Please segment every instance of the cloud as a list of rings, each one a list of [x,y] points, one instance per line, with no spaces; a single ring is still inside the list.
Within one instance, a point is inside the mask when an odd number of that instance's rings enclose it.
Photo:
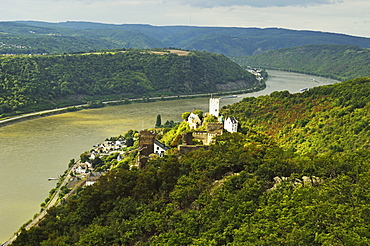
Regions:
[[[176,0],[172,2],[174,2],[195,7],[206,8],[220,7],[241,6],[246,6],[263,8],[264,7],[275,7],[298,6],[304,6],[323,5],[341,3],[345,0],[227,0],[229,1],[221,0],[201,0],[203,1],[195,0]]]

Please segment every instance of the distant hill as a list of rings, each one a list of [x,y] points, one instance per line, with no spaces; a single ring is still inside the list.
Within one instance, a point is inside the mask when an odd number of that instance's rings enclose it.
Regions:
[[[57,55],[9,56],[0,56],[0,115],[9,113],[30,111],[72,105],[93,100],[102,100],[132,98],[139,98],[153,96],[189,94],[195,94],[212,92],[250,89],[259,83],[254,76],[226,57],[222,55],[196,51],[192,52],[179,52],[175,50],[141,50],[132,49],[90,53]]]
[[[356,45],[363,48],[370,48],[370,38],[356,37],[347,35],[312,31],[300,31],[275,28],[268,28],[264,29],[256,28],[212,27],[178,26],[157,26],[134,24],[127,24],[119,25],[84,22],[69,22],[53,23],[29,21],[19,21],[17,22],[0,22],[0,53],[23,54],[77,52],[85,52],[93,50],[120,48],[155,48],[174,47],[183,49],[207,51],[231,56],[247,56],[260,53],[264,51],[313,44],[329,44]]]
[[[243,66],[256,66],[274,69],[281,69],[291,71],[335,78],[343,81],[343,80],[370,75],[370,50],[365,48],[359,48],[358,46],[338,45],[310,45],[308,46],[296,47],[277,50],[271,50],[255,56],[243,57],[237,57],[234,60]]]

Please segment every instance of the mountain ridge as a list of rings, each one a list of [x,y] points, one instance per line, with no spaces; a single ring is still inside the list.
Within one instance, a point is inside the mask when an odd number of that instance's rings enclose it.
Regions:
[[[359,77],[369,76],[370,60],[370,49],[357,47],[352,45],[310,45],[297,47],[293,47],[276,50],[270,50],[255,56],[241,57],[235,57],[233,60],[243,66],[254,66],[273,69],[278,69],[321,76],[334,78],[342,81]]]
[[[363,48],[370,48],[370,38],[352,36],[343,34],[304,30],[295,30],[279,28],[268,28],[216,27],[180,26],[155,26],[144,24],[110,24],[91,22],[77,22],[72,21],[55,23],[31,21],[17,21],[13,22],[0,22],[0,39],[5,44],[10,43],[31,48],[18,49],[0,46],[0,53],[58,53],[78,51],[87,52],[85,51],[113,48],[164,48],[173,47],[182,49],[207,51],[231,56],[247,56],[260,53],[269,50],[313,44],[328,44],[357,45]],[[62,37],[66,39],[74,39],[73,47],[68,46],[63,43]],[[54,47],[45,48],[45,44],[54,43]],[[44,45],[39,45],[34,39],[42,40]],[[132,38],[135,38],[135,46],[133,46]],[[52,41],[49,36],[54,34]]]

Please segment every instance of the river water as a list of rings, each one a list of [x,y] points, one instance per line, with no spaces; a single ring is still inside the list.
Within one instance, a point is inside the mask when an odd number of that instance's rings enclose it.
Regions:
[[[157,115],[161,114],[162,124],[167,120],[181,121],[181,113],[198,109],[208,112],[208,98],[197,98],[145,103],[139,103],[79,111],[30,120],[18,123],[0,128],[0,138],[1,142],[0,159],[0,243],[10,238],[22,225],[33,217],[40,209],[40,205],[48,195],[49,191],[56,186],[55,181],[48,181],[48,177],[56,177],[66,170],[70,159],[78,159],[80,154],[91,149],[94,144],[103,142],[105,138],[122,134],[131,129],[139,130],[145,128],[154,127]],[[293,93],[297,92],[302,88],[324,85],[339,82],[330,79],[301,74],[270,70],[266,89],[258,92],[240,95],[235,98],[221,99],[220,107],[239,101],[244,97],[265,95],[275,91],[287,90]]]

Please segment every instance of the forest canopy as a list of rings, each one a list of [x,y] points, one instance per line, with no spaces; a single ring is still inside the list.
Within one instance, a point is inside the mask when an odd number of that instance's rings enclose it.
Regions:
[[[243,90],[255,87],[258,83],[255,77],[224,56],[205,52],[192,51],[185,55],[179,55],[162,49],[154,51],[144,50],[121,50],[90,53],[54,55],[14,56],[0,56],[0,115],[4,113],[20,112],[67,106],[94,100],[113,99],[136,98],[167,95],[192,94],[215,92],[228,87],[228,83],[238,81],[239,89]]]
[[[241,124],[240,132],[223,134],[217,137],[215,143],[206,148],[183,154],[178,153],[175,149],[164,157],[151,160],[141,169],[129,169],[126,162],[135,161],[135,157],[118,163],[111,158],[104,159],[104,165],[115,164],[114,168],[100,178],[98,182],[73,196],[63,205],[50,209],[47,216],[39,225],[27,231],[23,230],[13,245],[191,245],[370,245],[370,199],[368,192],[370,185],[370,130],[369,126],[370,106],[370,78],[366,77],[327,86],[318,87],[302,93],[275,92],[268,96],[246,98],[241,102],[223,108],[221,113],[226,116],[234,115]]]

